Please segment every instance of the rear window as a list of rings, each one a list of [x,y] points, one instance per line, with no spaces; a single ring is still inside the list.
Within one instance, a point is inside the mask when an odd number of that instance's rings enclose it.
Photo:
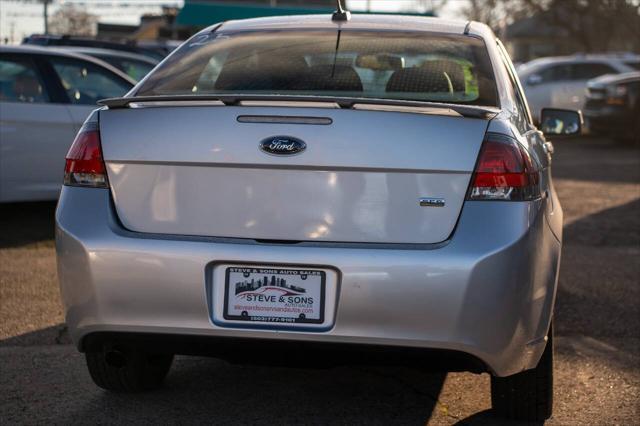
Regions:
[[[106,62],[122,71],[130,77],[137,81],[140,80],[154,68],[154,65],[143,61],[132,59],[110,56],[104,56],[96,55],[94,56]]]
[[[497,91],[486,47],[482,41],[473,37],[452,35],[436,35],[418,32],[382,32],[350,30],[336,31],[286,31],[219,32],[197,35],[182,46],[155,71],[149,77],[138,90],[137,96],[169,95],[234,94],[304,95],[444,102],[478,105],[497,106]]]

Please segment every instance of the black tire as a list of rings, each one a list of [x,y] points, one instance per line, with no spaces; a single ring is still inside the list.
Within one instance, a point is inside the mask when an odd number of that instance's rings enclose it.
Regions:
[[[89,372],[95,384],[104,389],[115,392],[141,392],[156,389],[160,387],[170,368],[173,360],[173,355],[167,354],[149,354],[137,348],[130,348],[115,347],[107,350],[90,352],[85,353],[86,362]]]
[[[493,410],[498,416],[510,419],[532,422],[542,422],[552,416],[553,407],[553,326],[549,331],[547,344],[539,363],[535,368],[507,377],[491,377],[491,393]]]

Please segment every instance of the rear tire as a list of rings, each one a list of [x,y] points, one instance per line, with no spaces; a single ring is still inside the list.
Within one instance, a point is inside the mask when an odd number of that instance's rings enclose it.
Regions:
[[[536,368],[506,377],[491,377],[491,393],[493,410],[497,415],[510,419],[532,422],[541,422],[551,417],[553,408],[553,329],[551,325],[545,350]]]
[[[99,351],[87,352],[85,356],[88,369],[92,379],[96,385],[104,389],[115,392],[141,392],[156,389],[160,387],[170,368],[173,360],[173,355],[167,354],[154,354],[148,353],[138,348],[126,347],[115,347]]]

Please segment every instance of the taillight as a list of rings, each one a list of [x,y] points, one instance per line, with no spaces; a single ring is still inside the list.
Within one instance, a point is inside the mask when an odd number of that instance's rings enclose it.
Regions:
[[[504,135],[489,133],[485,139],[481,148],[468,197],[469,200],[491,200],[522,201],[535,199],[540,196],[539,172],[528,152],[516,141]]]
[[[105,165],[103,159],[98,124],[94,122],[90,122],[84,124],[77,135],[66,157],[64,180],[64,185],[104,188],[108,187]]]

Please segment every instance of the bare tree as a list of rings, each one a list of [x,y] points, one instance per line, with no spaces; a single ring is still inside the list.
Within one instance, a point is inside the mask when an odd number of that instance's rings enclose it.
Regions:
[[[462,9],[463,14],[471,20],[482,22],[491,27],[494,31],[498,32],[507,25],[518,19],[532,15],[536,11],[528,3],[529,0],[469,0],[469,5]],[[540,4],[548,2],[548,0],[531,0]]]
[[[484,22],[497,32],[516,20],[536,15],[547,26],[554,27],[566,34],[583,52],[597,52],[609,50],[620,45],[631,46],[632,50],[640,51],[640,0],[469,0],[469,6],[462,10],[469,19]]]
[[[635,0],[599,0],[595,1],[577,0],[548,0],[546,6],[538,0],[526,0],[527,6],[539,13],[544,13],[552,25],[558,28],[564,28],[570,38],[580,46],[584,52],[603,52],[630,41],[632,50],[640,51],[640,7]]]
[[[409,13],[417,12],[422,13],[429,12],[437,15],[448,2],[450,0],[418,0],[420,1],[406,2],[396,2],[400,4],[399,10],[402,12],[411,12]]]
[[[435,13],[436,15],[447,5],[448,1],[449,0],[430,0],[427,7],[429,11]]]
[[[97,17],[89,13],[84,9],[71,3],[65,3],[60,6],[50,18],[49,26],[49,30],[52,34],[65,35],[94,35],[96,30]]]

